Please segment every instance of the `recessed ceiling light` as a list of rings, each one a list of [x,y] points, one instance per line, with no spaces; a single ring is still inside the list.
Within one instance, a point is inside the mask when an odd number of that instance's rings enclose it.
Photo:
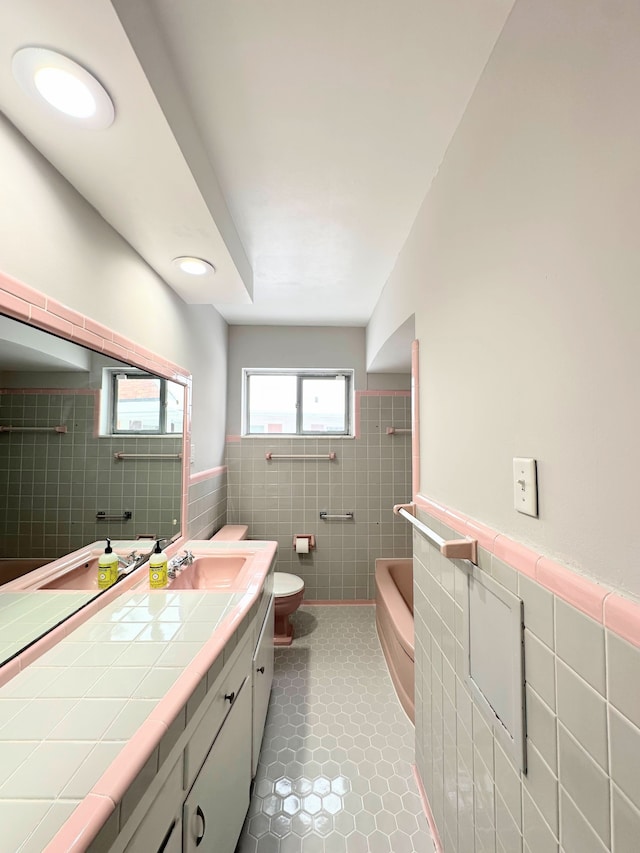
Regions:
[[[188,256],[174,258],[173,262],[180,270],[190,275],[199,276],[216,273],[215,267],[207,261],[199,258]]]
[[[88,71],[70,58],[49,49],[38,47],[24,47],[15,53],[12,60],[12,69],[14,77],[25,91],[31,96],[53,108],[57,113],[83,126],[95,129],[105,129],[111,125],[115,117],[114,107],[110,97],[99,81]]]

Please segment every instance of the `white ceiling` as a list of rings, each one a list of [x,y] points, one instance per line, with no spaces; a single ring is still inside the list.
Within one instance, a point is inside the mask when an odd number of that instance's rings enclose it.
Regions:
[[[22,0],[0,5],[0,109],[187,302],[213,304],[230,323],[366,325],[514,0],[322,0],[107,0]],[[12,53],[27,43],[57,48],[94,72],[110,92],[116,105],[116,121],[107,131],[83,131],[51,116],[27,99],[10,75]],[[172,267],[171,258],[185,253],[205,257],[218,268],[211,282],[190,281]]]

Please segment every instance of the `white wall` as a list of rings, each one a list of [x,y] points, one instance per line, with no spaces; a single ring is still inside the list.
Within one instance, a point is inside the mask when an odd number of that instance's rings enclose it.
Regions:
[[[637,379],[640,362],[640,253],[637,246],[640,217],[640,114],[637,107],[640,84],[640,5],[634,0],[518,0],[496,46],[369,326],[369,343],[372,350],[414,309],[420,345],[422,492],[468,514],[594,578],[640,595],[637,549],[640,408]],[[512,505],[511,462],[513,455],[534,456],[539,462],[540,519],[517,515]]]
[[[193,373],[193,437],[196,453],[193,473],[221,464],[224,457],[224,435],[226,392],[226,323],[212,306],[187,306],[147,265],[140,257],[4,118],[0,118],[0,269],[181,365]]]
[[[348,327],[229,326],[228,409],[227,427],[229,434],[241,434],[242,368],[342,368],[355,370],[355,390],[366,389],[365,358],[365,329]]]

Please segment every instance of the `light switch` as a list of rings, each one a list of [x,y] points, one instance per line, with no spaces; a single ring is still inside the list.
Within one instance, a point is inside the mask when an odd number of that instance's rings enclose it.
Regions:
[[[536,460],[531,458],[513,458],[514,505],[517,511],[534,517],[538,517],[537,484]]]

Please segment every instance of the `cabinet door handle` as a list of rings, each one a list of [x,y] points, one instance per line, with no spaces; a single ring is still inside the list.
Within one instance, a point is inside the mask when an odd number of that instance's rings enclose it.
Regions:
[[[265,670],[265,668],[266,667],[262,666],[256,669],[258,670],[255,670],[259,673],[264,674]]]
[[[196,812],[197,817],[201,818],[202,824],[202,829],[200,834],[196,838],[196,846],[200,845],[205,835],[206,823],[204,814],[200,806],[198,806]]]
[[[224,694],[224,699],[229,701],[231,705],[232,704],[234,700],[235,696],[235,691],[233,691],[229,694]]]

